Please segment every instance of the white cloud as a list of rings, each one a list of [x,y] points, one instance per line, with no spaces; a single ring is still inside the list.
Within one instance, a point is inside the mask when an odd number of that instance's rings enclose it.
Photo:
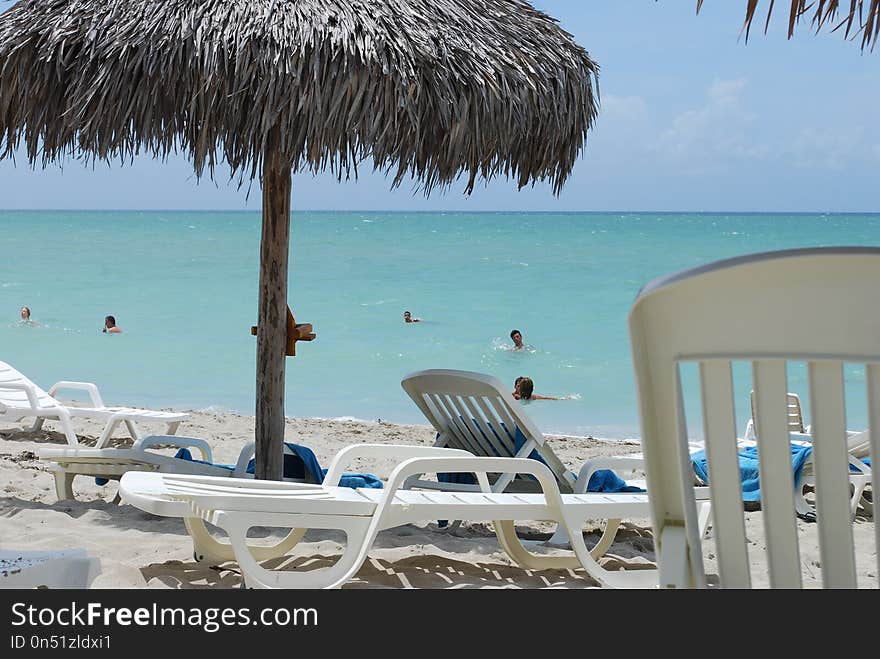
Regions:
[[[766,158],[771,153],[767,146],[755,141],[751,129],[757,118],[743,101],[742,96],[748,82],[745,78],[729,80],[716,80],[708,87],[704,104],[697,108],[685,111],[673,119],[671,127],[661,132],[652,148],[658,157],[680,162],[690,169],[701,170],[712,168],[731,160],[753,160]]]
[[[748,81],[743,77],[738,79],[725,81],[721,80],[714,81],[708,90],[708,96],[715,103],[719,105],[725,105],[729,104],[736,105],[739,103],[739,98],[740,94],[746,86]]]

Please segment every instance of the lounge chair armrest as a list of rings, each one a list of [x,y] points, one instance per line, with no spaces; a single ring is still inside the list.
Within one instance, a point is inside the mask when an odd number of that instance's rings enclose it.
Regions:
[[[597,471],[603,469],[625,470],[642,469],[645,467],[645,461],[643,457],[615,456],[611,457],[598,458],[585,461],[579,472],[573,489],[574,493],[586,493],[591,476]]]
[[[49,395],[54,397],[57,390],[62,389],[69,389],[82,390],[88,392],[93,408],[104,408],[104,403],[95,383],[71,381],[58,381],[48,391]]]
[[[253,477],[253,475],[247,473],[247,467],[251,459],[255,458],[255,441],[250,441],[243,446],[240,452],[233,474],[233,476],[238,478]]]
[[[872,471],[870,466],[857,457],[849,453],[848,458],[849,464],[857,469],[859,473],[869,476],[871,476]]]
[[[442,472],[449,473],[476,473],[481,489],[485,492],[491,492],[487,473],[498,473],[530,474],[537,479],[548,501],[558,506],[562,505],[561,495],[555,478],[551,470],[543,463],[527,458],[502,458],[478,457],[465,451],[455,450],[465,456],[447,454],[442,457],[415,457],[404,460],[391,472],[386,490],[383,496],[389,500],[397,490],[402,488],[407,478],[417,474]],[[442,449],[449,452],[453,449]]]
[[[0,389],[6,389],[21,390],[25,391],[30,405],[34,410],[39,408],[38,398],[36,388],[32,383],[24,382],[6,382],[1,384],[0,385]]]
[[[473,454],[463,450],[428,446],[397,445],[379,444],[357,444],[345,447],[337,453],[331,463],[324,480],[324,485],[334,485],[338,484],[343,474],[354,459],[362,457],[388,457],[400,459],[431,457],[446,457],[457,456],[474,458]]]
[[[202,460],[208,462],[213,462],[212,457],[212,452],[209,444],[204,440],[200,438],[172,435],[151,435],[143,438],[134,443],[132,447],[133,450],[144,450],[151,447],[167,445],[190,448],[195,448],[200,451]]]

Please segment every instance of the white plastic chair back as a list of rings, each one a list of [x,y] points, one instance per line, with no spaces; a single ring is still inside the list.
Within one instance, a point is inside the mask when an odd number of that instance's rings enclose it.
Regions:
[[[547,445],[541,432],[500,380],[490,375],[460,370],[432,369],[413,373],[403,378],[401,385],[439,434],[438,446],[465,450],[478,456],[497,457],[528,457],[533,448],[554,472],[562,491],[571,493],[575,477]],[[516,431],[518,427],[525,440],[517,451]]]
[[[791,433],[806,433],[806,427],[804,423],[802,409],[800,399],[797,394],[789,392],[787,398],[788,426]],[[756,439],[754,431],[755,403],[754,394],[754,389],[750,393],[750,402],[752,418],[749,421],[745,435],[745,439]]]
[[[815,494],[823,586],[857,588],[847,455],[843,363],[865,363],[871,457],[877,459],[880,422],[880,306],[876,303],[880,270],[880,248],[817,248],[750,255],[710,264],[649,282],[640,292],[630,312],[629,323],[653,526],[662,587],[703,587],[707,586],[692,486],[693,470],[689,459],[680,363],[698,363],[719,578],[722,587],[752,587],[738,465],[731,360],[752,361],[762,514],[766,538],[766,562],[770,587],[802,588],[789,437],[786,360],[807,362],[816,489]]]

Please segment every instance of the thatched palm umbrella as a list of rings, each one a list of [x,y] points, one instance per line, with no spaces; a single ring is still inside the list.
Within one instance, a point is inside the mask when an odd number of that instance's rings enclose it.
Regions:
[[[23,0],[0,16],[0,157],[13,155],[23,140],[31,164],[77,155],[85,159],[127,160],[144,151],[160,158],[181,150],[189,156],[199,177],[224,161],[240,179],[262,176],[263,214],[258,314],[256,432],[258,477],[280,478],[284,425],[284,390],[291,171],[332,169],[340,178],[356,175],[356,163],[366,158],[393,176],[394,186],[412,175],[426,193],[462,178],[468,193],[478,179],[505,173],[521,187],[545,179],[558,193],[577,158],[596,113],[595,88],[597,65],[554,20],[521,0]]]
[[[788,31],[788,39],[792,37],[796,27],[803,16],[809,15],[811,24],[817,32],[830,25],[832,31],[842,30],[845,38],[854,38],[861,34],[861,48],[873,47],[880,38],[880,0],[846,0],[842,8],[840,0],[790,0]],[[746,0],[746,13],[743,28],[747,42],[752,24],[758,12],[759,0]],[[768,28],[776,0],[769,0],[764,27],[766,33]],[[697,0],[697,14],[699,12],[704,0]]]

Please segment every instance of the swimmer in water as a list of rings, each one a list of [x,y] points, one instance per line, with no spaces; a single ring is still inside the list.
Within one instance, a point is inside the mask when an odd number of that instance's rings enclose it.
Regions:
[[[20,310],[20,324],[25,325],[29,325],[33,326],[38,324],[31,319],[31,310],[26,306],[22,306]]]
[[[513,329],[510,333],[510,337],[514,344],[513,350],[520,350],[525,348],[521,332],[517,329]]]
[[[518,400],[560,400],[560,398],[547,396],[538,395],[533,393],[534,385],[532,379],[524,376],[520,376],[515,381],[515,387],[512,393],[513,397]]]
[[[421,322],[421,318],[413,318],[410,311],[405,311],[403,315],[405,323],[409,323],[416,322]]]
[[[101,332],[106,333],[122,333],[122,330],[116,325],[116,321],[114,315],[107,315],[105,318],[105,325]]]

